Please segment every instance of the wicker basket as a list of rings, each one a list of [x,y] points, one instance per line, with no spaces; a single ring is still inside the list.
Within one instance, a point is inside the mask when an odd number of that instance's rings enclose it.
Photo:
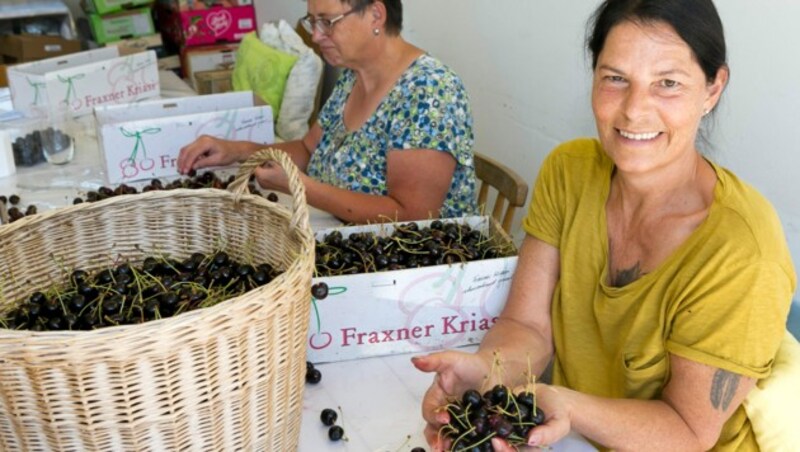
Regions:
[[[120,257],[136,262],[155,251],[182,258],[194,252],[208,253],[222,246],[235,259],[269,263],[285,272],[269,284],[211,307],[143,324],[73,332],[37,332],[0,329],[0,451],[91,450],[296,451],[301,419],[314,240],[309,224],[303,186],[291,161],[280,151],[262,150],[242,165],[232,192],[212,189],[157,191],[73,206],[22,219],[0,229],[0,313],[4,313],[25,296],[64,279],[64,269],[78,267],[91,270],[107,267]],[[294,202],[290,209],[246,192],[248,177],[256,166],[266,160],[276,160],[287,172]]]

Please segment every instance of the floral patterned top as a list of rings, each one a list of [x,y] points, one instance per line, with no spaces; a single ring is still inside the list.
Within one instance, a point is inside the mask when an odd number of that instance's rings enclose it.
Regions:
[[[356,73],[351,70],[344,70],[320,113],[318,120],[323,132],[319,145],[311,155],[306,174],[319,181],[353,191],[377,195],[387,195],[386,179],[388,150],[399,151],[406,149],[429,149],[450,153],[457,162],[449,190],[439,213],[442,219],[476,214],[477,208],[473,154],[472,116],[466,91],[459,77],[435,58],[425,54],[417,58],[405,71],[368,120],[356,131],[348,132],[344,124],[343,113],[346,100],[356,80]]]

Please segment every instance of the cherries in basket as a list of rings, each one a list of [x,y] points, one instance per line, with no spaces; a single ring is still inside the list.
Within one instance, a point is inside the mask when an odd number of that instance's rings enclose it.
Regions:
[[[236,261],[223,250],[207,254],[195,253],[183,259],[150,256],[145,258],[140,265],[135,266],[126,261],[94,272],[77,269],[71,270],[63,284],[34,292],[9,311],[0,314],[0,327],[38,331],[65,330],[88,330],[111,326],[133,324],[174,316],[192,310],[211,306],[268,283],[280,273],[265,263],[255,265]]]
[[[510,389],[503,385],[497,385],[482,394],[474,389],[466,390],[460,399],[451,402],[444,407],[450,417],[450,422],[442,427],[440,433],[443,437],[452,439],[450,451],[492,451],[491,440],[494,437],[502,438],[512,446],[524,445],[529,431],[534,427],[544,422],[544,413],[536,404],[536,398],[534,392],[526,390],[514,395]]]

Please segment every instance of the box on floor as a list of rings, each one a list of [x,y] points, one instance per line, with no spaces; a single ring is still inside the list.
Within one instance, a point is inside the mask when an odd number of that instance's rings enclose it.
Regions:
[[[21,35],[9,35],[0,37],[0,51],[6,63],[21,63],[35,61],[64,55],[79,52],[81,49],[81,44],[79,40],[66,39],[60,36],[51,36],[23,34]]]

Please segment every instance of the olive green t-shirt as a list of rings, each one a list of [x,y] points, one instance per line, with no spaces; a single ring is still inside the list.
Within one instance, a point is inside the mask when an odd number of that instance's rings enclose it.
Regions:
[[[678,249],[656,269],[622,288],[607,285],[608,239],[605,206],[609,192],[613,164],[596,139],[579,139],[560,145],[546,158],[535,184],[531,206],[523,225],[527,233],[560,249],[560,279],[551,302],[555,354],[553,383],[593,395],[616,398],[658,399],[670,375],[669,353],[759,380],[768,375],[782,336],[797,280],[780,222],[768,200],[727,170],[712,164],[717,176],[714,199],[706,219]],[[715,450],[755,450],[759,449],[742,406],[725,425]]]

